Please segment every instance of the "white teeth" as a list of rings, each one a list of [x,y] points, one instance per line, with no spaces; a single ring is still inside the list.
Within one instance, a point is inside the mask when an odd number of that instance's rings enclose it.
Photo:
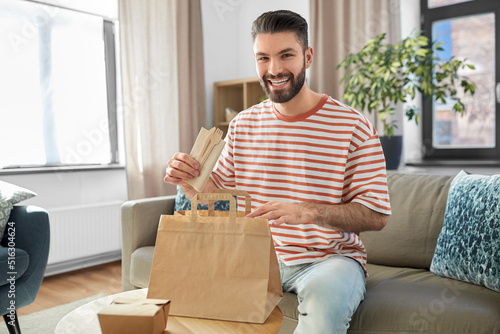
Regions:
[[[281,81],[276,81],[270,80],[273,85],[281,85],[287,82],[288,81],[288,77],[287,79],[279,80]]]

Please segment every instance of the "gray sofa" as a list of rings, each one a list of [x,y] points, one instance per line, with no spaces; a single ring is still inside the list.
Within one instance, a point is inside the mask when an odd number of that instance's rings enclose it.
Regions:
[[[438,276],[429,271],[438,236],[442,227],[448,192],[452,178],[447,176],[394,173],[388,175],[389,189],[393,213],[386,227],[381,232],[365,232],[360,235],[368,251],[368,272],[366,297],[352,318],[349,333],[454,333],[489,334],[500,333],[500,293],[480,286]],[[122,270],[123,290],[148,287],[159,215],[173,213],[175,195],[125,202],[122,207],[123,241]],[[284,321],[279,333],[292,333],[297,323],[297,297],[291,293],[286,293],[279,305],[284,315]]]

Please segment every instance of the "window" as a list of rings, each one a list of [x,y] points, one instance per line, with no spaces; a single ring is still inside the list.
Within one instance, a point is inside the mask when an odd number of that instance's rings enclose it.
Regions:
[[[447,6],[453,4],[469,1],[473,1],[471,0],[428,0],[428,4],[429,8],[434,8],[443,6]]]
[[[433,40],[444,43],[444,50],[437,54],[438,58],[448,60],[452,55],[459,59],[466,59],[475,66],[475,70],[465,69],[461,74],[473,80],[477,86],[475,96],[464,97],[465,113],[463,117],[453,112],[450,105],[438,103],[434,101],[423,101],[423,134],[425,150],[425,159],[430,160],[500,160],[500,121],[499,108],[500,70],[500,2],[495,0],[478,0],[474,1],[454,0],[421,0],[424,33]]]
[[[113,23],[98,16],[28,1],[0,0],[0,107],[0,168],[60,166],[77,165],[104,165],[117,163],[116,80]]]

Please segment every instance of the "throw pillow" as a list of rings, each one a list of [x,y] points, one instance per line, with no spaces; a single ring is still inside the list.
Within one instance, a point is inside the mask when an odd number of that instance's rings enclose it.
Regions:
[[[179,187],[177,187],[177,195],[175,200],[174,211],[187,211],[191,210],[191,200],[187,199],[185,195]],[[219,211],[229,211],[230,207],[229,201],[218,201],[214,203],[214,210]],[[208,205],[198,204],[198,210],[208,210]]]
[[[448,196],[443,226],[438,239],[430,270],[438,275],[484,286],[500,293],[500,175],[470,175],[462,170],[454,179],[451,184]]]
[[[36,193],[21,187],[2,181],[0,181],[0,240],[2,239],[13,205],[22,201],[36,196]]]

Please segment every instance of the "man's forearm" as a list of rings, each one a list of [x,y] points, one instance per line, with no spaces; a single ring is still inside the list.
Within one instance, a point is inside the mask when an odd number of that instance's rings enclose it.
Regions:
[[[275,226],[283,224],[295,225],[309,223],[339,231],[357,233],[370,230],[381,230],[386,224],[389,216],[374,211],[359,203],[337,204],[324,204],[304,202],[295,203],[286,202],[271,201],[260,206],[249,214],[247,217],[268,219]]]
[[[373,230],[376,231],[381,230],[386,224],[388,219],[388,215],[374,211],[359,203],[353,203],[333,205],[326,204],[310,203],[303,202],[298,204],[313,215],[311,221],[317,225],[339,231],[348,232],[356,232],[356,233]]]

